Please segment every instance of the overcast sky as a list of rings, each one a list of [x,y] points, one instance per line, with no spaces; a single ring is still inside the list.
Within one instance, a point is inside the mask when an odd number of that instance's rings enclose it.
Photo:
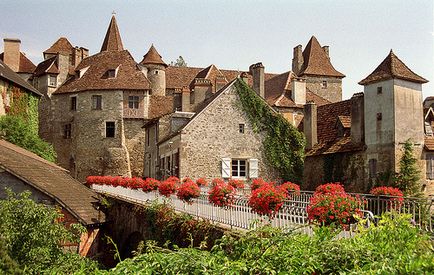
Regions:
[[[433,0],[402,1],[398,0],[329,1],[325,0],[309,1],[206,0],[194,1],[134,1],[130,0],[56,1],[41,0],[35,1],[1,0],[0,37],[22,39],[21,48],[34,63],[42,62],[42,52],[61,36],[66,36],[73,45],[87,47],[92,55],[99,51],[113,11],[115,11],[124,46],[138,63],[153,42],[166,64],[182,55],[189,66],[204,67],[213,64],[222,69],[248,70],[250,63],[263,62],[266,72],[280,73],[290,70],[293,47],[299,44],[305,46],[312,35],[316,36],[321,45],[329,45],[332,65],[347,76],[343,81],[344,98],[349,98],[353,93],[363,91],[363,87],[356,83],[373,71],[392,49],[412,70],[431,81],[423,86],[424,96],[434,95]]]

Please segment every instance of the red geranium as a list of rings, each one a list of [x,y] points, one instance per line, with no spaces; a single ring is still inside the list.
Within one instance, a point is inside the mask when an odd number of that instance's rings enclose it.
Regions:
[[[253,179],[251,185],[251,189],[252,191],[260,187],[265,184],[266,184],[268,183],[261,178],[255,178],[257,179]]]
[[[235,188],[228,184],[223,181],[224,182],[217,183],[218,181],[215,184],[209,192],[209,196],[208,198],[211,203],[217,206],[222,207],[227,207],[234,203]],[[214,184],[214,179],[213,182]]]
[[[151,178],[147,178],[142,186],[142,190],[145,192],[150,192],[157,189],[160,183],[158,180]]]
[[[131,189],[140,189],[142,188],[144,184],[144,180],[142,178],[134,177],[132,178],[124,178],[125,181],[127,181],[127,187]]]
[[[158,189],[160,194],[164,196],[169,197],[176,192],[177,185],[179,184],[179,179],[176,177],[175,177],[172,176],[167,179],[159,184]]]
[[[215,186],[220,184],[224,184],[226,182],[222,179],[220,178],[216,178],[212,180],[211,185],[211,186]]]
[[[252,210],[260,215],[266,215],[270,217],[274,217],[279,210],[283,204],[285,197],[285,192],[283,189],[275,187],[274,184],[266,183],[254,190],[253,190],[250,198],[248,203]]]
[[[197,184],[190,179],[187,179],[178,187],[177,192],[177,197],[182,200],[188,203],[191,203],[191,199],[199,197],[200,193],[200,190]]]
[[[298,195],[300,195],[300,186],[294,183],[290,182],[286,182],[279,186],[280,190],[281,188],[285,193],[287,198],[289,198],[291,194]]]
[[[244,181],[239,179],[231,179],[233,178],[229,179],[228,184],[237,189],[241,189],[244,188]]]
[[[200,178],[196,180],[196,184],[199,186],[207,186],[208,182],[206,179],[207,178],[202,178],[204,177]]]
[[[328,183],[320,185],[316,188],[314,195],[323,194],[338,194],[342,193],[344,194],[346,193],[343,186],[338,182],[334,183]]]
[[[391,209],[395,209],[399,208],[402,204],[404,200],[403,195],[403,193],[400,189],[392,187],[380,186],[382,187],[377,187],[370,190],[370,194],[377,196],[391,196],[387,198],[388,202],[388,208]]]

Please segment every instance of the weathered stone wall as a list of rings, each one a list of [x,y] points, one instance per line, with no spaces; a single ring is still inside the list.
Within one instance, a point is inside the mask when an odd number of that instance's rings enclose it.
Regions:
[[[156,170],[159,162],[157,152],[158,152],[157,147],[157,131],[158,125],[159,124],[155,123],[146,128],[146,130],[145,137],[146,135],[145,145],[144,164],[143,173],[144,177],[148,177],[157,178]]]
[[[221,164],[222,158],[243,159],[258,159],[259,163],[259,176],[267,180],[276,180],[277,174],[273,169],[266,165],[263,151],[264,149],[262,143],[264,136],[258,133],[254,133],[246,115],[240,108],[240,102],[234,87],[227,90],[223,93],[211,103],[183,129],[181,134],[180,167],[180,173],[181,177],[189,177],[196,178],[205,177],[210,178],[221,177]],[[239,124],[245,124],[244,134],[239,132]]]
[[[165,68],[163,65],[151,64],[147,64],[146,67],[147,68],[146,73],[147,77],[151,84],[152,95],[155,95],[164,96],[166,92],[166,85]]]
[[[334,77],[324,77],[326,76],[318,77],[308,76],[306,79],[306,89],[307,89],[316,94],[332,102],[342,101],[342,79]],[[327,81],[327,86],[325,89],[323,86],[323,81]]]
[[[129,153],[130,161],[131,175],[134,177],[143,177],[144,161],[144,145],[146,141],[146,132],[142,127],[144,123],[142,119],[124,119],[124,127],[125,143]]]

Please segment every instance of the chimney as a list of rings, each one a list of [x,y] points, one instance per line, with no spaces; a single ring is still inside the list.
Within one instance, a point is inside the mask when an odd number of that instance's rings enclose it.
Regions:
[[[305,79],[299,78],[294,77],[291,81],[291,98],[294,102],[294,103],[303,105],[306,104],[306,83]]]
[[[184,86],[181,91],[182,100],[181,111],[184,112],[190,112],[190,89],[188,87]]]
[[[302,49],[302,45],[297,45],[299,46],[294,47],[293,51],[292,70],[296,75],[298,75],[303,65],[304,61]]]
[[[194,81],[194,104],[199,104],[203,102],[212,95],[212,84],[210,80],[209,79],[201,78],[195,78]]]
[[[213,92],[216,92],[220,90],[220,89],[226,85],[226,79],[222,76],[217,76],[215,80],[215,91]]]
[[[246,72],[242,72],[240,76],[241,78],[244,82],[244,83],[248,85],[248,73]]]
[[[364,94],[362,93],[357,93],[352,96],[351,101],[351,133],[350,131],[351,141],[354,143],[360,143],[364,142]]]
[[[324,46],[322,47],[328,58],[329,56],[329,46]]]
[[[11,68],[14,72],[18,72],[19,71],[20,59],[20,45],[21,41],[19,39],[15,39],[5,38],[4,41],[4,53],[3,62]]]
[[[304,129],[303,130],[306,137],[306,149],[311,149],[314,145],[318,143],[317,136],[317,107],[315,103],[311,101],[307,102],[304,106],[304,120],[303,125]]]
[[[264,68],[263,64],[260,62],[255,64],[254,64],[249,67],[249,70],[252,75],[253,79],[253,89],[257,94],[263,98],[265,98],[265,84]]]

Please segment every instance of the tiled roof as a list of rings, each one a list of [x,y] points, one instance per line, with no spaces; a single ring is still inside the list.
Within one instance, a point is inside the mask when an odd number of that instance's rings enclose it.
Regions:
[[[111,19],[110,23],[105,36],[100,52],[109,51],[124,51],[123,46],[119,30],[117,24],[115,16],[113,15]]]
[[[306,46],[305,50],[303,52],[303,57],[304,61],[303,65],[299,74],[300,76],[305,75],[310,75],[331,76],[341,78],[345,77],[345,75],[336,70],[331,63],[330,59],[315,37],[316,36],[312,36],[312,37]]]
[[[381,81],[395,78],[409,81],[419,83],[425,83],[429,81],[420,76],[415,73],[411,70],[394,54],[392,49],[389,54],[373,72],[364,79],[359,82],[360,85],[366,85],[377,82]]]
[[[333,141],[337,138],[338,134],[336,127],[336,122],[339,116],[351,116],[351,100],[347,100],[320,106],[317,109],[317,127],[318,143],[325,143]]]
[[[67,54],[67,55],[72,53],[73,47],[66,37],[60,37],[51,47],[44,51],[45,54],[59,54],[57,53],[63,54]]]
[[[338,120],[343,127],[346,128],[351,128],[351,116],[338,115]]]
[[[88,67],[86,71],[80,78],[77,72],[76,75],[70,78],[59,87],[54,93],[71,93],[89,90],[143,90],[151,88],[148,80],[138,68],[136,63],[131,55],[126,49],[122,51],[105,51],[83,59],[82,61],[76,69],[76,72]],[[108,70],[117,70],[116,77],[112,78],[105,77]]]
[[[17,146],[0,139],[0,166],[10,173],[14,175],[40,191],[53,198],[59,204],[85,225],[97,224],[105,221],[105,215],[93,206],[98,202],[96,193],[71,177],[67,170],[47,161],[32,153]]]
[[[39,76],[47,73],[58,74],[59,72],[59,70],[56,63],[57,63],[57,56],[54,56],[50,58],[43,61],[44,62],[39,63],[35,70],[34,74],[35,76]]]
[[[351,137],[342,137],[337,139],[332,142],[324,143],[319,143],[313,146],[313,148],[306,152],[306,156],[312,156],[324,154],[342,153],[346,152],[359,151],[364,150],[365,146],[363,143],[354,143],[351,141]]]
[[[152,44],[150,48],[148,51],[144,56],[142,62],[141,60],[140,64],[154,64],[163,65],[167,67],[167,64],[163,61],[161,56],[153,45]]]
[[[20,53],[19,68],[17,72],[18,73],[28,73],[32,74],[34,71],[36,67],[33,62],[28,59],[21,51]],[[0,59],[1,61],[5,60],[3,58],[4,53],[1,53],[0,55]]]
[[[426,136],[425,139],[424,146],[426,150],[430,151],[434,151],[434,137],[432,137]]]
[[[174,111],[173,102],[173,97],[171,96],[160,96],[152,95],[150,98],[149,109],[148,114],[148,118],[151,119],[157,118],[170,113]]]
[[[7,65],[0,60],[0,79],[3,78],[14,83],[15,85],[19,86],[24,89],[35,94],[39,96],[42,96],[42,94],[27,82],[16,73],[11,70]]]

